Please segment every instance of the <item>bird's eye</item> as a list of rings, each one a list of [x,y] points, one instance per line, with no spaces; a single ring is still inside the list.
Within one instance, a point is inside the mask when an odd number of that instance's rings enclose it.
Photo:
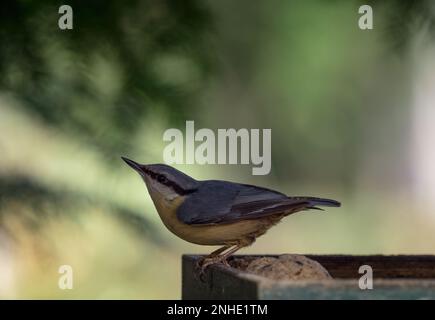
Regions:
[[[167,178],[163,175],[158,175],[157,180],[159,180],[157,181],[161,183],[165,183],[167,182]]]

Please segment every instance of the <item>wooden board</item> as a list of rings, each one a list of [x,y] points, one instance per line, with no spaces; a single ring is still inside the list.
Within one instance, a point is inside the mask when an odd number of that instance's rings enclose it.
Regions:
[[[311,259],[317,261],[325,267],[335,280],[313,281],[275,281],[241,271],[237,269],[224,267],[219,265],[208,268],[202,281],[199,278],[195,265],[200,256],[190,255],[183,255],[182,260],[182,299],[250,299],[254,300],[263,299],[435,299],[435,256],[429,255],[406,255],[388,256],[376,255],[362,256],[340,255],[306,255]],[[358,270],[361,265],[370,265],[373,270],[374,286],[373,290],[360,290],[358,283],[359,275]],[[242,256],[248,258],[254,258],[259,256]]]

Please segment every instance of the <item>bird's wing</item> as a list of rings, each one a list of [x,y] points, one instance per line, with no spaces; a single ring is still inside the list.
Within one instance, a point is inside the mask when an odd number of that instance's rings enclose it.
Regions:
[[[308,207],[315,207],[304,197],[290,198],[281,193],[271,190],[254,186],[218,181],[204,181],[195,193],[187,197],[184,202],[177,211],[177,216],[179,220],[187,224],[193,225],[214,224],[228,223],[248,219],[252,219],[280,213],[286,213],[294,211],[298,211]]]

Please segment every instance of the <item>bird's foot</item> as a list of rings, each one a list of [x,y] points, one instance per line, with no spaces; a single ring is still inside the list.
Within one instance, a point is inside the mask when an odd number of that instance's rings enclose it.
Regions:
[[[225,256],[216,256],[212,257],[205,257],[198,260],[196,264],[196,268],[198,271],[199,275],[199,279],[203,282],[204,282],[205,270],[211,265],[217,264],[221,264],[227,267],[231,267],[230,266]]]

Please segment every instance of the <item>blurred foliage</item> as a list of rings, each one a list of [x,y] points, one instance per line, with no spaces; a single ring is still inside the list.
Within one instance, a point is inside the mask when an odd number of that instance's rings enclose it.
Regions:
[[[174,121],[182,119],[193,103],[195,95],[211,66],[211,62],[207,39],[210,23],[209,12],[200,1],[131,0],[127,1],[69,1],[74,13],[74,30],[61,32],[58,27],[58,8],[64,2],[51,0],[43,1],[3,1],[0,13],[0,55],[1,89],[10,91],[23,102],[22,106],[45,121],[49,125],[61,128],[99,148],[110,160],[113,155],[131,149],[129,139],[140,123],[137,119],[143,118],[159,109]]]
[[[0,7],[0,166],[0,285],[11,279],[9,286],[0,286],[0,297],[125,298],[179,298],[179,256],[181,252],[211,251],[178,241],[162,225],[139,177],[120,161],[119,156],[126,155],[143,162],[160,162],[163,148],[162,132],[169,127],[184,129],[184,120],[195,120],[195,128],[272,128],[272,173],[268,176],[252,176],[249,166],[186,166],[181,169],[198,178],[236,180],[276,188],[286,193],[326,196],[339,199],[345,206],[331,214],[301,214],[283,222],[245,252],[314,252],[319,253],[428,252],[433,249],[433,225],[424,217],[412,213],[429,211],[411,200],[406,188],[408,183],[404,164],[410,156],[408,141],[414,65],[417,37],[424,43],[433,43],[435,8],[432,0],[340,1],[251,1],[149,0],[105,1],[5,0]],[[58,265],[73,264],[79,283],[72,293],[59,291],[56,286]],[[371,3],[374,10],[374,31],[358,30],[358,6]],[[70,4],[74,11],[74,30],[62,31],[58,28],[58,7],[63,4]]]
[[[164,240],[147,217],[139,214],[128,208],[120,206],[119,204],[106,201],[99,201],[91,198],[85,194],[75,194],[69,190],[55,189],[50,189],[43,185],[24,176],[9,176],[0,178],[0,227],[7,219],[7,215],[13,213],[16,218],[20,218],[24,225],[32,230],[36,230],[40,228],[50,219],[62,217],[66,215],[75,220],[80,212],[85,212],[91,208],[98,208],[103,211],[107,212],[119,222],[137,233],[138,237],[142,237],[147,240],[154,242],[154,244],[162,246],[167,246]],[[20,210],[11,210],[11,208],[18,206],[25,206]],[[32,210],[25,210],[26,206],[32,208]]]
[[[380,5],[386,8],[385,13],[385,18],[380,21],[378,19],[377,23],[380,23],[383,30],[385,30],[383,38],[390,44],[392,49],[397,50],[398,53],[403,52],[412,40],[416,33],[423,31],[421,30],[428,32],[433,41],[435,34],[435,5],[433,1],[429,0],[412,0],[408,1],[390,0],[380,2],[375,0],[365,1],[360,1],[361,4],[368,4],[374,6]]]
[[[222,61],[219,79],[203,101],[210,104],[208,113],[202,113],[203,126],[216,128],[235,127],[272,128],[273,136],[272,158],[273,166],[272,175],[274,179],[290,180],[294,183],[321,183],[338,185],[351,194],[359,184],[362,164],[368,161],[376,161],[381,171],[391,179],[383,179],[382,184],[391,181],[395,185],[394,177],[404,173],[400,165],[400,152],[405,150],[400,135],[409,124],[409,103],[412,98],[411,87],[413,69],[411,55],[414,38],[421,35],[422,26],[432,26],[434,21],[433,1],[418,1],[371,1],[374,12],[374,30],[365,31],[358,29],[358,7],[366,3],[362,1],[283,1],[259,2],[257,6],[250,6],[248,1],[222,1],[213,5],[217,21],[226,21],[219,27],[218,44]],[[241,8],[247,8],[247,15],[240,19]]]

